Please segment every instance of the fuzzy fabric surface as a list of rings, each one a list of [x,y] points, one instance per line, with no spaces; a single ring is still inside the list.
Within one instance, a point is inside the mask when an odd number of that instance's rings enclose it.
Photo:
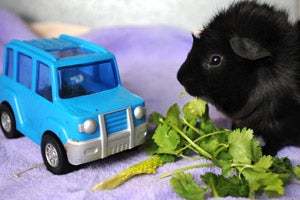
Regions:
[[[186,166],[207,162],[207,160],[189,161],[182,159],[174,163],[167,164],[157,169],[157,173],[153,175],[143,175],[135,177],[114,190],[91,192],[91,188],[97,183],[118,173],[132,165],[144,160],[150,156],[145,153],[143,146],[124,152],[109,157],[83,166],[78,170],[68,174],[58,176],[52,174],[42,165],[22,174],[17,179],[13,175],[31,166],[42,162],[40,147],[25,137],[9,140],[0,133],[0,199],[28,200],[61,199],[70,200],[91,199],[126,199],[135,200],[182,199],[171,189],[169,178],[159,179],[160,175],[172,170]],[[102,46],[114,53],[117,59],[123,85],[135,93],[145,98],[148,114],[156,111],[164,114],[169,106],[177,102],[181,106],[190,98],[186,95],[184,99],[179,100],[179,94],[183,89],[176,79],[176,73],[191,47],[192,39],[190,32],[172,27],[160,26],[149,26],[145,27],[117,27],[94,30],[79,37]],[[3,63],[3,45],[13,39],[27,40],[37,38],[20,18],[7,10],[0,9],[0,63]],[[279,157],[289,156],[293,164],[300,164],[300,148],[288,147],[278,153]],[[300,185],[292,183],[285,187],[286,195],[278,199],[300,199]],[[220,126],[229,127],[231,123],[212,107],[210,113],[212,117]],[[208,171],[220,173],[220,170],[214,167],[189,170],[198,181],[200,176]],[[240,199],[238,198],[226,197],[221,199]],[[265,195],[258,198],[266,199]]]

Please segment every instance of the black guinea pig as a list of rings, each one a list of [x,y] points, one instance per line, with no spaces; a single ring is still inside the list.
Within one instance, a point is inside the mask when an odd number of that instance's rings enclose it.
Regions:
[[[248,127],[253,129],[256,135],[261,135],[265,142],[263,152],[273,155],[283,147],[288,145],[299,146],[300,142],[300,47],[298,27],[290,22],[286,12],[265,4],[258,3],[254,1],[243,1],[232,4],[228,9],[219,12],[198,35],[193,35],[193,43],[192,48],[178,72],[177,77],[179,81],[190,95],[203,98],[212,104],[231,119],[234,128]]]

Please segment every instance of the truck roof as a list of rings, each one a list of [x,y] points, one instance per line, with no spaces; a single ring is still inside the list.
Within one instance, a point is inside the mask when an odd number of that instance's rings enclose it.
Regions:
[[[22,49],[27,49],[43,55],[54,61],[56,61],[66,57],[78,56],[88,54],[111,54],[104,48],[99,46],[83,40],[71,36],[65,35],[61,35],[57,38],[47,38],[30,40],[24,41],[17,40],[13,40],[8,44],[11,45],[16,46]]]

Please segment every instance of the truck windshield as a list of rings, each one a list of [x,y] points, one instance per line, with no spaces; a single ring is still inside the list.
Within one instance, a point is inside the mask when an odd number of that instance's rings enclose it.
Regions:
[[[69,98],[87,95],[100,92],[114,88],[118,86],[118,81],[113,60],[108,60],[110,61],[92,63],[88,64],[71,66],[69,67],[62,67],[58,69],[59,87],[59,92],[60,98]]]

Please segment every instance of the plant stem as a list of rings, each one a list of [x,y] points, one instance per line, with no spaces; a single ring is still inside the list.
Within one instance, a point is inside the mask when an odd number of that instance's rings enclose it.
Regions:
[[[197,141],[204,139],[204,138],[219,134],[223,134],[224,133],[229,132],[231,131],[226,129],[224,130],[218,131],[210,133],[208,133],[204,135],[199,137],[198,139],[197,137]]]
[[[198,160],[202,159],[200,158],[196,158],[187,156],[183,154],[180,154],[179,156],[185,159],[193,161]]]
[[[215,164],[213,163],[207,163],[205,164],[200,164],[191,166],[185,167],[171,171],[160,176],[160,178],[164,178],[178,173],[191,169],[197,168],[208,167],[215,166]]]
[[[215,157],[217,157],[219,153],[223,151],[229,147],[229,145],[227,144],[220,144],[221,147],[217,150],[216,151],[213,155]]]
[[[227,132],[231,130],[221,130],[223,131],[218,131],[210,133],[209,133],[198,138],[193,141],[195,143],[207,137],[210,136],[218,134],[226,133]],[[193,145],[189,144],[184,147],[176,151],[176,154],[179,154],[186,149],[191,147]],[[206,137],[204,137],[205,135]]]
[[[255,166],[250,164],[234,163],[230,165],[233,167],[241,167],[240,171],[242,172],[244,169],[250,168],[256,171],[257,172],[264,172],[268,169],[266,169],[262,167]]]
[[[196,144],[182,131],[176,126],[171,123],[166,123],[170,126],[176,131],[187,141],[192,145],[190,146],[193,146],[199,153],[207,158],[212,159],[212,155],[211,154],[207,152]]]
[[[189,123],[183,116],[182,118],[183,122],[190,128],[194,131],[200,135],[201,135],[200,131]]]
[[[12,175],[16,178],[19,178],[21,174],[22,174],[35,168],[42,166],[44,163],[43,162],[41,163],[35,164],[24,170],[17,173],[15,173]]]

